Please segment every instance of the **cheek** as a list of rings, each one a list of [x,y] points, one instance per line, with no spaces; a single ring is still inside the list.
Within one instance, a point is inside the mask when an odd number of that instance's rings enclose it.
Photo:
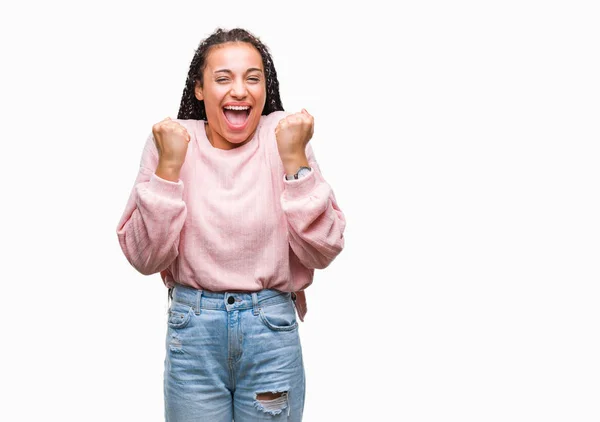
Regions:
[[[212,104],[219,104],[220,102],[227,93],[227,89],[223,87],[216,85],[212,85],[207,89],[205,89],[204,94],[205,98],[205,102],[208,102]]]
[[[256,100],[256,101],[261,103],[264,104],[266,100],[266,90],[264,86],[253,86],[251,90],[253,96]]]
[[[205,92],[204,101],[205,108],[208,114],[215,114],[220,112],[222,96],[217,92],[212,89],[209,93]]]
[[[207,102],[205,99],[205,108],[207,116],[214,116],[216,119],[221,112],[220,107],[218,104]]]

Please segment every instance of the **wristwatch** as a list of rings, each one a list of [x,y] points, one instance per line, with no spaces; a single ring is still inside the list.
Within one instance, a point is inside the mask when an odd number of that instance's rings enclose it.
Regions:
[[[285,175],[285,179],[288,180],[300,179],[300,178],[304,177],[310,173],[312,169],[309,167],[305,166],[301,166],[297,172],[293,175]]]

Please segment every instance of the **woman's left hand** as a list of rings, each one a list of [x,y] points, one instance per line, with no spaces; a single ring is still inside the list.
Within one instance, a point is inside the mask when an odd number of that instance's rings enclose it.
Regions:
[[[314,118],[304,109],[299,113],[291,114],[280,120],[275,130],[279,154],[284,164],[289,163],[302,162],[306,161],[306,154],[305,152],[306,146],[312,137],[314,130]]]

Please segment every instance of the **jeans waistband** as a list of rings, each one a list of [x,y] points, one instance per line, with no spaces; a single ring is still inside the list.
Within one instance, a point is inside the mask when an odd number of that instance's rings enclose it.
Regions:
[[[194,310],[196,314],[199,314],[201,309],[207,309],[228,311],[235,310],[253,309],[256,314],[259,308],[292,300],[292,293],[288,292],[283,292],[272,289],[265,289],[255,292],[240,292],[236,291],[218,292],[197,289],[187,286],[176,284],[169,293],[173,302],[188,305]]]

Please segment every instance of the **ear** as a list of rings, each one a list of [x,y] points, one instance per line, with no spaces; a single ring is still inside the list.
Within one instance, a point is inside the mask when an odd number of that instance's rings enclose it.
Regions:
[[[199,81],[196,81],[194,90],[195,96],[199,101],[203,101],[204,97],[203,98],[202,88]]]

